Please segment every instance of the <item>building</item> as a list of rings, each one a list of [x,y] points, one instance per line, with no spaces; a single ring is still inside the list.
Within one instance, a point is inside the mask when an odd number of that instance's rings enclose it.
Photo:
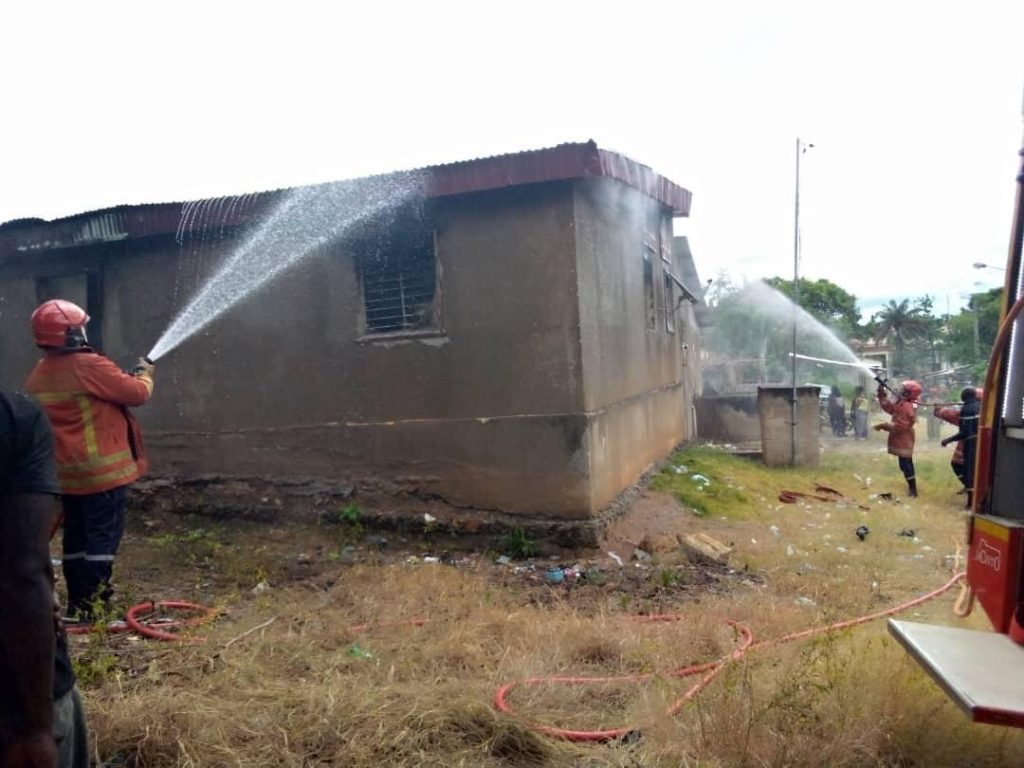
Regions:
[[[644,166],[589,142],[463,162],[335,184],[187,203],[123,206],[52,221],[20,220],[0,226],[0,290],[4,331],[0,339],[0,379],[5,386],[19,386],[39,355],[29,340],[28,317],[39,302],[59,295],[87,306],[92,342],[125,368],[152,347],[187,300],[232,258],[258,270],[266,254],[251,246],[298,193],[335,196],[343,209],[385,185],[413,190],[393,203],[351,217],[345,209],[328,223],[304,222],[302,235],[275,234],[269,264],[284,264],[288,247],[319,225],[332,236],[316,238],[314,251],[160,357],[155,398],[139,411],[154,469],[166,488],[203,477],[208,498],[242,487],[265,500],[284,487],[295,497],[329,497],[339,486],[441,499],[453,505],[547,519],[590,520],[694,430],[692,402],[700,387],[699,339],[694,312],[701,290],[679,276],[697,275],[684,238],[673,239],[673,217],[688,216],[691,194]]]

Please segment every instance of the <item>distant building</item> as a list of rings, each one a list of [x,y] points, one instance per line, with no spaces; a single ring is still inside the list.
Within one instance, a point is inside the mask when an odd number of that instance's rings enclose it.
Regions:
[[[140,411],[156,477],[169,492],[202,481],[206,499],[253,496],[246,504],[278,509],[304,497],[326,505],[342,486],[442,500],[453,505],[565,520],[590,520],[679,443],[694,436],[693,400],[700,390],[700,341],[694,309],[702,294],[685,238],[673,238],[672,218],[689,214],[691,194],[650,169],[590,142],[487,158],[373,178],[396,181],[415,175],[418,193],[398,209],[365,222],[285,273],[158,361],[156,397]],[[187,203],[123,206],[52,221],[21,220],[0,226],[0,382],[19,386],[39,356],[29,336],[28,317],[38,302],[57,295],[82,304],[91,315],[90,336],[105,353],[126,367],[151,346],[206,277],[269,217],[288,190]]]

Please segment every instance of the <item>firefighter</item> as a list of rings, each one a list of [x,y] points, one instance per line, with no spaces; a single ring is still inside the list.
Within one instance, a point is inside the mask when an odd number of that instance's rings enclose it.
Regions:
[[[877,397],[881,408],[892,417],[888,423],[875,425],[874,430],[888,432],[887,451],[898,458],[898,465],[908,484],[908,495],[913,498],[918,496],[913,458],[913,450],[915,441],[916,403],[922,392],[922,387],[918,382],[911,380],[902,382],[901,388],[894,401],[890,401],[886,388],[880,384],[877,391]]]
[[[957,442],[951,462],[951,467],[962,483],[967,495],[966,508],[971,508],[973,497],[973,478],[976,452],[977,430],[983,389],[968,386],[961,391],[960,395],[963,405],[958,409],[954,407],[936,408],[935,415],[959,428],[957,433],[942,440],[941,445],[946,447],[949,443]]]
[[[111,581],[114,561],[124,530],[127,486],[147,471],[147,462],[138,424],[127,408],[147,403],[153,391],[153,365],[142,359],[131,375],[88,346],[86,327],[89,318],[84,310],[70,301],[55,299],[40,304],[30,319],[35,342],[45,353],[27,380],[25,388],[41,402],[53,426],[57,469],[64,510],[63,571],[68,591],[68,616],[90,621],[95,601],[107,605],[112,594]]]

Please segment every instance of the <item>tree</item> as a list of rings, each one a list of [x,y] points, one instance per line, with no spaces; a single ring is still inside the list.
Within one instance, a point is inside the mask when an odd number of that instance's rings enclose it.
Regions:
[[[969,305],[957,314],[948,318],[948,358],[953,365],[969,365],[976,381],[982,379],[998,328],[1003,296],[1003,288],[996,288],[985,292],[972,295]]]
[[[925,295],[914,300],[914,306],[912,311],[917,311],[919,318],[923,321],[920,333],[915,339],[908,339],[910,350],[908,354],[909,369],[938,371],[941,366],[942,351],[945,344],[945,330],[943,320],[934,315],[934,301],[931,296]]]
[[[875,338],[881,340],[893,339],[895,348],[894,369],[901,370],[906,366],[906,346],[908,341],[926,337],[929,331],[929,318],[919,303],[911,308],[909,298],[898,301],[892,300],[873,316],[872,321]]]
[[[779,277],[774,277],[764,281],[769,285],[797,303],[825,325],[839,329],[845,336],[854,333],[859,326],[860,316],[856,297],[831,281],[824,279],[813,281],[803,278],[798,279],[799,295],[798,299],[794,299],[793,281]]]

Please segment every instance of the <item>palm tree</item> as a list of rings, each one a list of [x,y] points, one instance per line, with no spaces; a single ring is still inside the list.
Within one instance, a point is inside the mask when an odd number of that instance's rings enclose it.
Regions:
[[[896,357],[894,368],[902,368],[905,357],[905,345],[907,341],[927,335],[929,331],[929,319],[924,309],[919,306],[911,307],[908,298],[898,302],[891,300],[878,312],[873,317],[874,335],[877,340],[886,340],[892,337],[895,343]]]

